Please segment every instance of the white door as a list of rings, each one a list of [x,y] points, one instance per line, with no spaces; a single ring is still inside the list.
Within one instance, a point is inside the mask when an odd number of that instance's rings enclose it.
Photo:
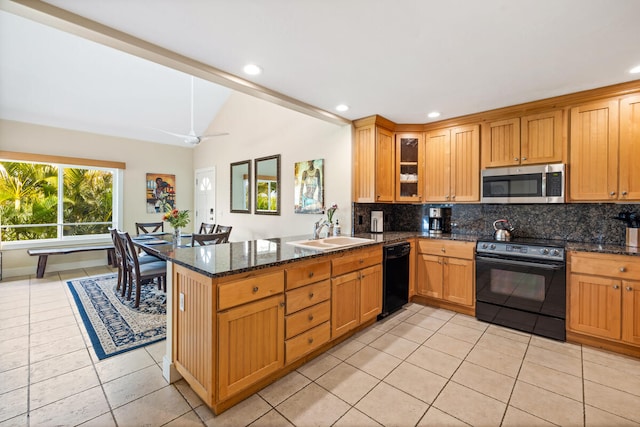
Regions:
[[[197,232],[202,222],[211,223],[215,223],[216,219],[215,202],[216,198],[215,189],[215,168],[204,169],[196,170],[195,179],[195,211],[193,227],[195,233]]]

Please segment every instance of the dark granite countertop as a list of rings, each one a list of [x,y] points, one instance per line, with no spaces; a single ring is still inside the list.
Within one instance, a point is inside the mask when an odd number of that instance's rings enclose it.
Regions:
[[[357,233],[353,237],[372,239],[371,243],[336,250],[326,251],[303,248],[287,244],[287,242],[310,239],[310,235],[301,235],[213,245],[193,247],[174,246],[170,244],[156,245],[152,247],[159,257],[186,267],[209,277],[218,277],[276,266],[306,259],[310,259],[341,252],[350,251],[377,244],[390,244],[413,238],[424,238],[476,242],[480,236],[463,234],[449,234],[433,235],[421,232],[386,232],[382,233]],[[614,245],[601,245],[589,243],[567,242],[566,249],[572,251],[578,251],[640,256],[640,251],[636,248]]]
[[[596,252],[596,253],[611,254],[625,255],[640,256],[640,248],[634,247],[616,245],[572,242],[567,242],[565,247],[567,251]]]

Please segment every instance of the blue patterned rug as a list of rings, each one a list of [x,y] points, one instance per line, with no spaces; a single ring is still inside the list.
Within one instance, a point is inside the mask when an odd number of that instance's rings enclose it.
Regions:
[[[89,335],[98,358],[103,359],[165,339],[166,335],[166,295],[162,290],[158,290],[156,285],[146,285],[142,286],[141,298],[139,308],[133,308],[134,300],[128,301],[120,296],[120,292],[116,292],[117,275],[113,274],[104,275],[72,280],[67,282]]]

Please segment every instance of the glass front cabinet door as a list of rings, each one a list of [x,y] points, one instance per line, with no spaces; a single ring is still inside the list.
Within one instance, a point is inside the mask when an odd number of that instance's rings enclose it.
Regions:
[[[396,141],[396,201],[405,202],[419,202],[423,200],[422,195],[423,186],[421,184],[423,178],[424,150],[424,142],[423,133],[399,133],[395,135]]]

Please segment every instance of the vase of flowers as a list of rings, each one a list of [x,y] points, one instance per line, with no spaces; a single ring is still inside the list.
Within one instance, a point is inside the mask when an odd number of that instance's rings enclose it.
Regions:
[[[173,239],[175,244],[178,245],[181,243],[181,229],[185,227],[190,221],[189,214],[189,210],[183,210],[181,211],[175,208],[163,214],[163,221],[168,222],[172,226],[174,230],[174,234]]]

